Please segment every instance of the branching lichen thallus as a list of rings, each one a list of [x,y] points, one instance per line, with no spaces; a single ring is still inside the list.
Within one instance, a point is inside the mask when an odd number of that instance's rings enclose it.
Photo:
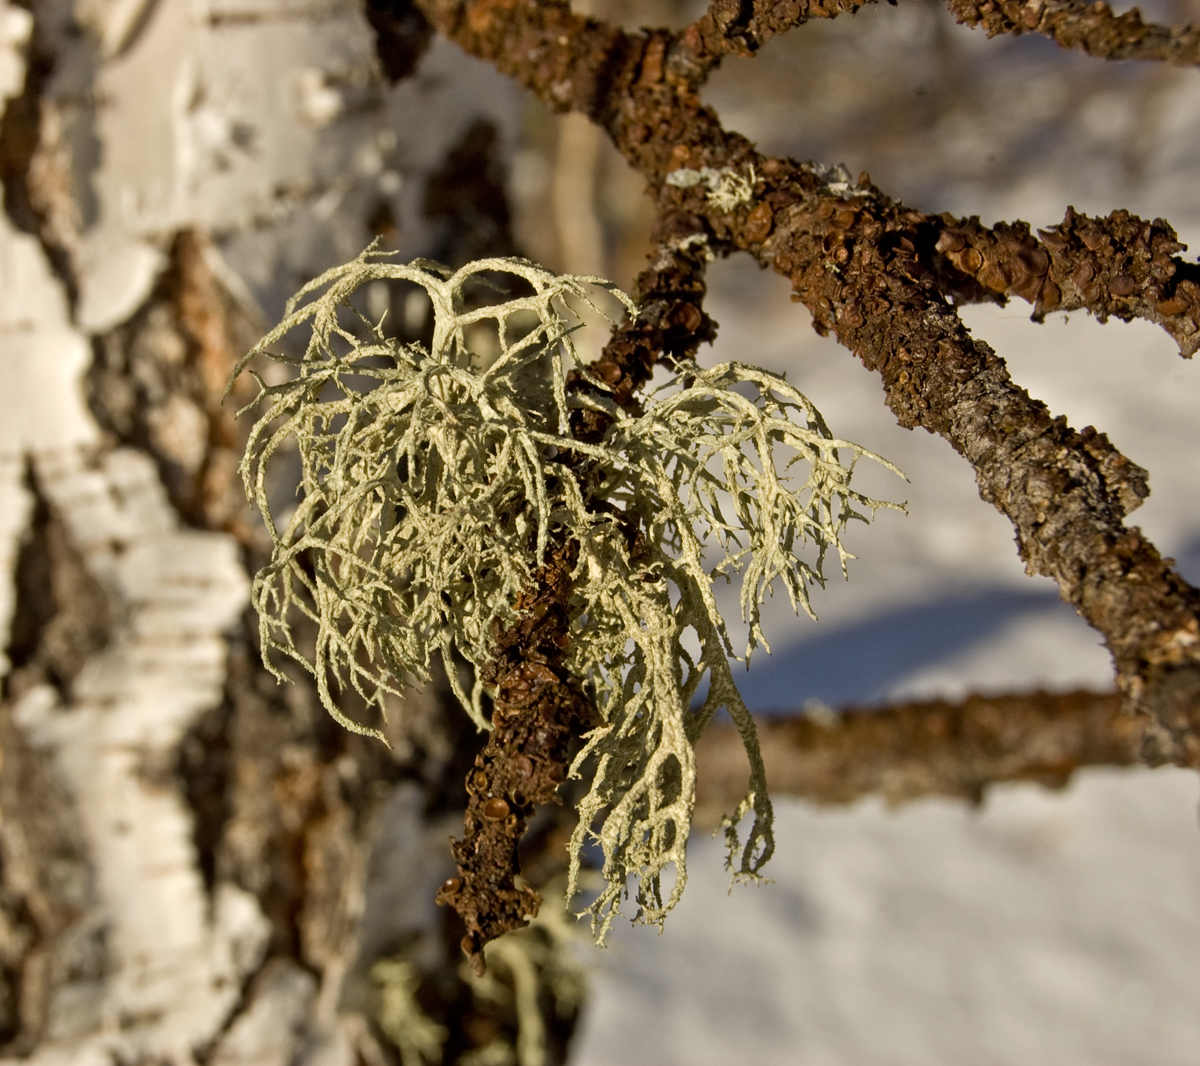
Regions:
[[[814,406],[779,376],[743,363],[682,364],[635,414],[621,408],[598,378],[586,393],[567,389],[567,375],[577,363],[571,325],[602,290],[636,313],[631,299],[601,278],[556,275],[523,259],[486,259],[454,271],[429,261],[400,262],[373,247],[306,285],[289,304],[284,318],[237,366],[265,353],[293,372],[277,384],[262,379],[241,473],[274,543],[273,556],[252,583],[265,663],[281,679],[279,658],[292,657],[314,676],[323,706],[348,729],[383,736],[342,713],[338,694],[352,690],[381,713],[387,696],[428,677],[432,655],[441,654],[458,697],[480,729],[489,729],[481,672],[493,653],[494,633],[516,621],[516,606],[556,536],[573,541],[567,663],[594,701],[599,723],[586,732],[569,774],[586,782],[570,853],[567,898],[579,889],[580,853],[591,839],[603,849],[602,885],[588,910],[601,942],[634,878],[639,920],[660,924],[684,890],[686,846],[695,794],[694,742],[722,707],[741,733],[750,766],[749,791],[725,824],[734,877],[755,879],[773,850],[772,814],[753,722],[732,678],[734,648],[711,589],[717,576],[740,581],[742,619],[750,628],[745,660],[763,640],[759,610],[768,591],[781,584],[795,609],[812,614],[808,586],[823,583],[822,566],[831,551],[844,573],[850,555],[841,538],[848,522],[899,505],[870,498],[850,486],[854,465],[863,456],[900,473],[883,458],[833,435]],[[411,283],[433,304],[430,346],[399,343],[349,302],[358,289],[378,281]],[[267,468],[292,442],[299,455],[300,479],[294,508],[272,504]],[[602,411],[609,425],[602,440],[587,444],[571,437],[571,411],[585,405]],[[556,456],[566,449],[591,464],[587,487]],[[480,305],[477,297],[499,278],[521,293]],[[275,351],[288,333],[308,330],[302,355]],[[645,549],[631,559],[626,532],[631,516],[644,533]],[[475,667],[475,685],[460,684],[456,659]]]

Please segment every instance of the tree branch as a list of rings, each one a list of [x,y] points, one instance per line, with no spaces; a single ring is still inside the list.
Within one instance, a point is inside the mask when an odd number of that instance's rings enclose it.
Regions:
[[[843,171],[786,159],[765,158],[745,138],[723,129],[689,84],[672,82],[660,59],[676,39],[666,30],[633,35],[536,0],[421,0],[429,21],[470,53],[490,60],[555,108],[580,110],[603,126],[625,158],[644,175],[661,212],[690,217],[696,239],[704,238],[715,251],[746,250],[788,278],[819,332],[835,332],[840,342],[881,376],[887,404],[903,427],[921,426],[946,438],[974,467],[981,495],[1012,521],[1028,572],[1052,576],[1064,599],[1104,636],[1114,657],[1118,684],[1131,709],[1152,713],[1158,723],[1153,758],[1200,765],[1200,594],[1123,518],[1148,494],[1146,475],[1089,426],[1081,433],[1070,428],[1012,382],[1000,357],[989,346],[972,338],[921,253],[931,234],[939,234],[946,224],[898,203],[870,184],[864,174],[855,185]],[[1058,232],[1065,241],[1058,276],[1072,263],[1075,237],[1097,255],[1084,236],[1094,232],[1133,243],[1119,257],[1114,247],[1103,253],[1103,293],[1089,294],[1090,279],[1075,290],[1100,312],[1136,311],[1141,276],[1141,299],[1156,304],[1147,314],[1169,319],[1183,332],[1182,316],[1192,311],[1192,291],[1181,284],[1174,290],[1153,287],[1170,264],[1176,272],[1188,265],[1164,257],[1174,238],[1165,224],[1147,235],[1143,224],[1113,216],[1107,228],[1071,214]],[[709,178],[732,182],[736,177],[746,195],[732,199],[715,195]],[[1158,307],[1184,289],[1185,309],[1169,316]],[[1021,254],[1013,243],[1016,225],[996,238],[996,246]],[[668,175],[706,179],[671,184]],[[989,278],[980,255],[979,278]],[[1002,276],[1007,258],[994,260]]]
[[[572,560],[569,546],[555,545],[552,558],[540,569],[536,586],[515,606],[522,619],[496,636],[496,654],[482,678],[495,689],[491,737],[467,778],[468,804],[463,838],[452,845],[459,875],[448,880],[438,893],[437,903],[453,905],[468,928],[460,946],[477,976],[485,974],[484,946],[504,933],[524,926],[537,914],[542,897],[529,883],[518,881],[520,840],[536,807],[555,801],[558,786],[565,780],[573,722],[591,723],[596,713],[564,666]]]
[[[1200,65],[1200,26],[1192,25],[1176,28],[1144,23],[1138,8],[1117,15],[1103,0],[1090,3],[1080,0],[947,0],[947,7],[959,23],[974,27],[982,24],[990,37],[1002,34],[1020,35],[1029,32],[1047,36],[1063,47],[1082,51],[1094,57],[1117,60],[1133,59],[1158,61],[1179,66]]]
[[[1138,763],[1147,722],[1121,714],[1118,695],[1078,691],[1058,694],[1038,691],[992,697],[974,695],[959,703],[935,701],[871,709],[850,709],[835,715],[759,719],[758,732],[772,795],[789,795],[824,804],[848,803],[876,793],[893,805],[927,795],[953,796],[980,803],[989,784],[1029,779],[1055,789],[1065,786],[1076,769],[1087,766],[1126,766]],[[697,743],[698,805],[707,811],[726,810],[744,791],[744,759],[735,729],[727,725],[709,730]]]
[[[1035,33],[1050,38],[1063,47],[1103,59],[1157,61],[1178,66],[1200,65],[1200,25],[1173,27],[1144,22],[1138,8],[1118,14],[1102,0],[947,0],[947,8],[959,23],[972,27],[983,26],[989,36]],[[680,46],[673,54],[672,68],[691,76],[697,85],[724,55],[750,56],[772,37],[815,18],[833,18],[859,9],[877,0],[758,0],[748,3],[737,0],[714,0],[706,14],[682,31]]]
[[[1157,61],[1178,66],[1200,65],[1200,25],[1173,27],[1144,22],[1138,9],[1118,14],[1102,0],[947,0],[947,7],[959,24],[984,28],[989,37],[1033,33],[1048,37],[1063,47],[1103,59]],[[668,71],[698,87],[725,55],[751,56],[771,38],[816,18],[829,19],[848,12],[852,14],[877,0],[714,0],[707,12],[683,30],[668,56]]]
[[[1076,432],[1012,382],[1003,363],[987,345],[973,339],[932,279],[924,273],[917,250],[927,218],[862,185],[846,201],[820,196],[815,209],[800,199],[783,214],[771,239],[751,251],[789,277],[820,328],[830,330],[883,379],[887,403],[902,426],[922,426],[944,437],[974,466],[981,496],[1012,520],[1027,571],[1053,577],[1064,599],[1105,636],[1116,665],[1118,684],[1133,707],[1153,712],[1170,736],[1159,737],[1166,746],[1186,745],[1193,761],[1200,750],[1193,714],[1200,683],[1195,645],[1200,641],[1200,597],[1137,530],[1124,527],[1123,519],[1149,492],[1144,474],[1091,427]],[[788,162],[768,161],[763,170],[785,180],[799,167]]]
[[[698,88],[725,55],[752,56],[770,39],[812,19],[829,19],[846,12],[852,13],[877,0],[763,0],[747,3],[742,0],[713,0],[705,14],[682,30],[667,54],[666,68],[670,77]]]
[[[1040,322],[1051,312],[1085,309],[1104,323],[1110,315],[1128,321],[1138,317],[1160,325],[1178,345],[1182,356],[1189,359],[1200,347],[1200,268],[1174,256],[1186,248],[1162,218],[1149,223],[1120,209],[1102,220],[1081,215],[1068,208],[1063,222],[1033,237],[1025,222],[984,227],[975,216],[964,221],[942,214],[930,267],[938,277],[938,289],[961,302],[1005,301],[1014,295],[1034,304],[1034,319]]]

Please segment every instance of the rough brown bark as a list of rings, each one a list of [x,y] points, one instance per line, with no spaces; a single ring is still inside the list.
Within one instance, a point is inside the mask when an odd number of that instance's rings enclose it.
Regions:
[[[570,588],[570,545],[560,546],[538,573],[536,585],[517,607],[522,620],[496,636],[496,656],[484,672],[484,681],[494,688],[491,736],[467,777],[466,832],[452,847],[459,874],[442,885],[437,902],[453,906],[467,926],[461,947],[476,975],[486,972],[483,946],[506,932],[523,927],[537,914],[542,897],[525,881],[518,882],[521,867],[519,848],[529,820],[537,808],[556,801],[558,788],[566,778],[571,740],[594,719],[594,710],[564,666]]]
[[[962,302],[997,301],[1016,296],[1034,305],[1034,319],[1041,322],[1049,312],[1085,309],[1103,322],[1111,316],[1124,320],[1145,319],[1162,327],[1178,345],[1182,356],[1189,359],[1200,346],[1200,268],[1176,257],[1185,248],[1165,220],[1144,221],[1124,210],[1101,219],[1080,215],[1068,207],[1063,223],[1032,236],[1028,224],[1018,223],[983,227],[977,218],[960,220],[944,214],[933,221],[937,227],[933,257],[926,246],[919,255],[938,275],[939,288]]]
[[[1102,0],[1035,0],[1025,3],[1008,0],[948,0],[948,8],[959,22],[972,26],[982,25],[990,36],[1031,32],[1049,37],[1063,47],[1082,51],[1098,58],[1118,60],[1133,59],[1157,61],[1182,66],[1193,66],[1200,63],[1200,26],[1169,27],[1145,22],[1137,8],[1117,14]]]
[[[756,3],[746,3],[739,0],[715,0],[705,14],[690,24],[679,37],[667,60],[671,74],[698,86],[726,55],[744,57],[753,55],[771,38],[812,19],[828,19],[844,13],[853,13],[874,0],[760,0]]]
[[[1200,63],[1200,27],[1193,25],[1174,27],[1145,22],[1137,8],[1117,14],[1105,0],[947,0],[947,7],[959,23],[984,28],[989,36],[1034,33],[1048,37],[1063,47],[1103,59],[1156,61],[1178,66],[1193,66]],[[855,11],[877,0],[833,0],[813,3],[806,0],[759,0],[750,3],[716,0],[706,14],[686,29],[673,56],[673,67],[698,83],[725,55],[750,56],[770,38],[815,18],[832,18]]]

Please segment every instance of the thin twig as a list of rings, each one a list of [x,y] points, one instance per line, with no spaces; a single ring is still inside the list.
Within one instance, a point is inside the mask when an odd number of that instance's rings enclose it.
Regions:
[[[1122,715],[1117,694],[1035,692],[997,696],[973,695],[958,703],[931,701],[813,715],[760,718],[758,730],[772,796],[788,795],[823,804],[847,804],[867,795],[878,795],[893,805],[923,796],[942,795],[980,802],[991,784],[1024,780],[1055,788],[1065,787],[1075,771],[1086,766],[1126,766],[1138,763],[1147,720]],[[711,729],[697,744],[698,808],[707,814],[728,808],[745,784],[740,743],[735,730],[728,726]]]

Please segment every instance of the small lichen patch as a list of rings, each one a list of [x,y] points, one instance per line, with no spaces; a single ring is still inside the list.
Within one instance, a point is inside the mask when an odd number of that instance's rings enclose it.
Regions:
[[[758,178],[754,168],[751,164],[745,174],[732,167],[718,169],[706,166],[699,169],[681,168],[668,173],[665,180],[668,184],[683,188],[689,188],[701,183],[705,184],[707,199],[721,211],[730,211],[752,202],[754,185]]]

